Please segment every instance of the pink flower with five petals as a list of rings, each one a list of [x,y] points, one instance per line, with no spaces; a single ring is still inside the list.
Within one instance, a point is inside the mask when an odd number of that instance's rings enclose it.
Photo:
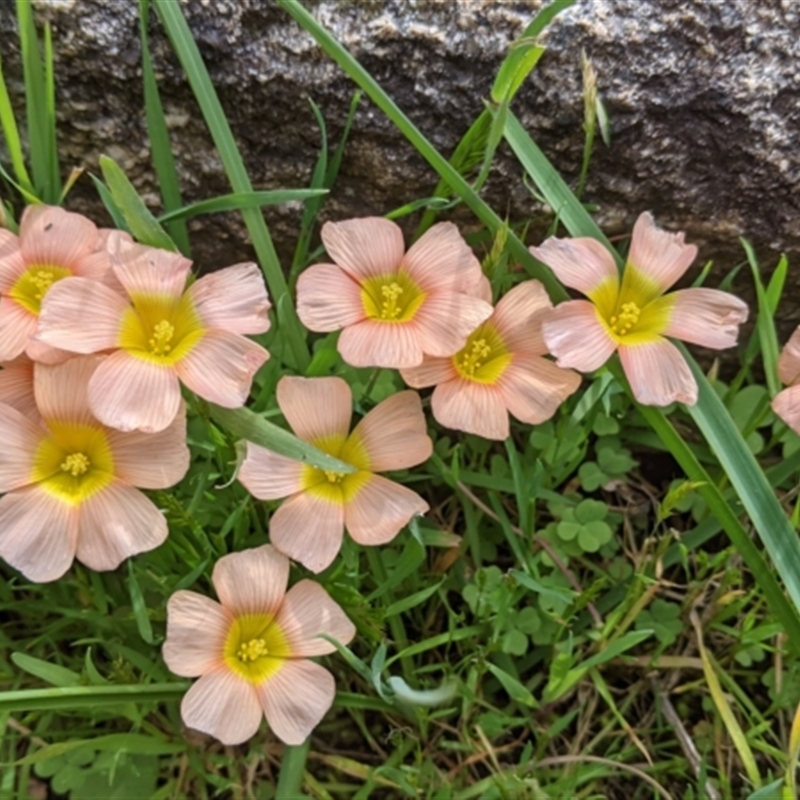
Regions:
[[[539,247],[530,248],[533,255],[552,269],[563,284],[579,291],[590,299],[562,302],[543,325],[544,340],[559,366],[590,372],[601,367],[616,350],[636,400],[642,404],[664,406],[676,401],[691,405],[697,401],[697,385],[684,358],[669,338],[674,338],[714,349],[728,348],[736,344],[739,327],[747,319],[748,309],[743,301],[724,291],[704,288],[690,288],[664,294],[685,272],[696,256],[697,248],[684,242],[684,233],[672,234],[657,228],[650,213],[642,213],[635,224],[628,258],[621,282],[614,260],[608,250],[592,238],[548,239]]]
[[[212,577],[219,603],[191,591],[177,591],[167,603],[167,634],[162,653],[169,669],[179,676],[199,678],[188,691],[181,704],[181,716],[188,727],[211,735],[226,745],[241,744],[256,733],[264,715],[275,734],[288,745],[300,745],[331,706],[336,689],[332,674],[307,658],[336,652],[333,645],[318,635],[323,633],[347,645],[356,633],[353,624],[322,587],[310,580],[302,580],[287,591],[289,561],[269,544],[225,556],[216,563]]]
[[[382,218],[372,217],[325,224],[320,235],[334,264],[312,265],[301,274],[297,287],[297,312],[304,325],[315,333],[343,329],[337,345],[344,361],[358,367],[406,368],[420,365],[424,354],[445,357],[452,355],[463,347],[469,334],[491,314],[491,306],[469,292],[482,278],[481,266],[453,223],[440,223],[431,227],[406,253],[399,225]]]
[[[255,373],[270,355],[264,348],[242,335],[262,333],[269,329],[269,304],[261,272],[254,263],[238,264],[202,277],[186,288],[192,263],[180,255],[163,250],[130,244],[119,249],[112,260],[113,272],[124,289],[123,295],[100,283],[81,278],[67,278],[55,285],[46,297],[40,314],[38,340],[78,353],[111,352],[93,376],[89,386],[89,401],[93,412],[103,423],[120,430],[161,431],[170,424],[180,405],[180,381],[205,400],[230,408],[241,407],[247,399]]]

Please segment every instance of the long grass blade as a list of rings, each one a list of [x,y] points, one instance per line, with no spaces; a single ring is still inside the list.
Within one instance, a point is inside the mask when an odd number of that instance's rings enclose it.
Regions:
[[[166,211],[171,212],[182,208],[184,204],[180,189],[180,184],[171,146],[170,138],[160,97],[149,47],[147,28],[149,9],[149,0],[139,0],[139,10],[140,38],[142,53],[142,72],[145,114],[153,162],[158,178],[163,204]],[[181,218],[176,218],[166,225],[167,232],[184,255],[190,256],[190,244],[185,221]]]
[[[269,205],[275,205],[314,198],[328,194],[328,189],[290,189],[286,190],[275,190],[237,194],[229,194],[191,204],[164,214],[157,218],[160,223],[166,224],[171,221],[190,218],[201,215],[261,207]]]
[[[2,63],[0,59],[0,124],[2,128],[5,142],[16,178],[19,184],[33,195],[34,191],[26,166],[18,128],[2,70]]]
[[[54,110],[54,87],[52,61],[52,49],[50,39],[49,26],[45,24],[45,62],[43,63],[40,45],[33,17],[33,5],[27,0],[17,0],[17,11],[26,95],[26,104],[30,160],[36,193],[45,203],[56,204],[61,193],[56,140],[56,124]]]
[[[241,155],[237,147],[229,124],[196,44],[177,0],[159,0],[155,7],[188,79],[220,156],[234,192],[240,194],[251,193],[253,189]],[[282,301],[283,296],[289,297],[288,286],[266,224],[260,210],[253,208],[242,209],[242,214],[276,308],[284,309],[284,318],[280,320],[280,329],[287,338],[293,362],[292,366],[303,371],[310,361],[305,331],[300,322],[293,305]]]

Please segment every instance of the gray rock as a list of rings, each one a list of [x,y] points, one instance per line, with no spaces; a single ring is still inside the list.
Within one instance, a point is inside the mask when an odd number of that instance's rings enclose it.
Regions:
[[[544,38],[549,50],[517,98],[515,111],[566,178],[576,180],[583,146],[580,53],[584,47],[598,74],[599,88],[611,117],[612,146],[597,145],[584,199],[598,205],[598,219],[611,234],[625,234],[640,211],[650,208],[663,226],[684,229],[701,247],[701,260],[715,259],[720,276],[744,259],[736,237],[743,234],[755,242],[766,266],[773,266],[778,252],[800,253],[799,75],[800,4],[795,0],[580,0],[553,23]],[[307,100],[312,98],[324,112],[332,142],[340,135],[354,87],[352,83],[276,5],[259,0],[192,0],[180,3],[199,44],[257,188],[301,187],[308,184],[321,140]],[[350,49],[437,147],[448,155],[481,109],[503,55],[542,2],[323,0],[310,4],[315,15]],[[65,168],[79,164],[96,173],[100,153],[117,158],[149,203],[158,203],[142,109],[137,4],[129,0],[33,0],[38,18],[52,21],[57,62],[59,142]],[[379,214],[431,193],[437,176],[366,98],[361,103],[338,183],[324,206],[323,219]],[[181,71],[155,16],[150,20],[151,43],[187,202],[230,191],[222,167]],[[192,222],[195,260],[205,269],[250,257],[246,234],[236,214],[226,214]],[[541,208],[522,185],[520,167],[504,146],[483,194],[497,210],[515,219],[544,218]],[[21,76],[12,4],[0,3],[0,54],[16,103],[21,99]],[[301,209],[296,206],[268,209],[266,215],[284,264],[291,259]],[[97,218],[103,216],[89,180],[82,180],[70,205]],[[453,215],[469,229],[477,226],[469,212],[460,208]]]

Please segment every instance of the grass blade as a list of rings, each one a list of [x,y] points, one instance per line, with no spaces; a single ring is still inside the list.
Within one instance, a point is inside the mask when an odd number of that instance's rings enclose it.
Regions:
[[[506,121],[505,133],[506,139],[522,165],[534,180],[549,204],[571,235],[592,237],[599,241],[614,254],[618,263],[621,267],[622,261],[607,238],[577,199],[564,180],[524,129],[513,113],[509,112]]]
[[[2,69],[2,61],[0,61],[0,124],[2,128],[5,142],[18,183],[33,195],[34,190],[26,168],[18,128],[8,93],[6,84]]]
[[[777,375],[777,365],[779,349],[773,316],[775,309],[771,307],[770,299],[762,282],[760,268],[754,251],[750,242],[743,238],[739,238],[745,250],[753,276],[757,295],[758,313],[756,327],[764,368],[767,386],[771,397],[775,396],[782,388]]]
[[[354,467],[320,450],[246,408],[226,409],[209,403],[210,415],[213,420],[232,435],[240,437],[288,458],[303,462],[322,470],[346,474],[354,472]]]
[[[289,189],[287,190],[275,190],[225,195],[191,204],[174,210],[158,217],[158,222],[165,224],[175,220],[180,220],[201,215],[273,205],[319,197],[328,193],[328,189]]]
[[[172,683],[96,686],[85,686],[11,691],[0,693],[0,712],[23,712],[61,710],[92,709],[103,706],[116,705],[133,702],[160,702],[180,699],[189,687],[190,681]]]
[[[229,124],[190,30],[177,0],[160,0],[155,7],[188,79],[220,156],[234,192],[239,194],[251,193],[253,189],[240,153],[237,147]],[[260,211],[255,208],[244,208],[242,214],[267,283],[275,307],[285,309],[284,318],[280,320],[280,329],[287,338],[295,368],[303,372],[310,361],[305,332],[292,304],[281,302],[284,296],[289,297],[288,286],[266,224]]]
[[[153,164],[157,175],[164,208],[168,212],[181,209],[184,205],[168,130],[160,98],[148,42],[147,27],[149,8],[149,0],[139,0],[140,39],[142,52],[142,74],[146,122],[150,141]],[[184,255],[190,256],[190,245],[187,229],[183,219],[178,218],[166,225],[170,237]]]
[[[45,62],[43,63],[40,45],[33,17],[33,5],[27,0],[18,0],[16,5],[24,75],[30,160],[36,193],[45,203],[56,204],[61,193],[56,138],[56,124],[54,110],[54,89],[51,42],[49,25],[45,24]]]
[[[121,212],[133,237],[142,244],[175,252],[177,247],[149,210],[123,171],[113,160],[106,156],[101,156],[99,162],[107,185],[116,205]]]

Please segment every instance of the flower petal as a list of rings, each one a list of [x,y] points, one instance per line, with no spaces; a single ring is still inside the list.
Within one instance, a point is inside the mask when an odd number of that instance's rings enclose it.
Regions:
[[[302,476],[304,467],[302,463],[285,457],[247,441],[246,448],[246,456],[237,474],[237,478],[254,497],[263,500],[273,500],[291,496],[302,489]]]
[[[792,334],[790,338],[782,350],[779,357],[777,368],[778,375],[781,381],[786,385],[793,385],[800,377],[800,326],[798,326]]]
[[[303,659],[285,661],[281,668],[268,679],[255,688],[268,723],[275,735],[288,745],[301,745],[331,707],[335,694],[335,682],[332,675],[324,668],[312,662]]]
[[[503,401],[511,414],[521,421],[530,424],[538,424],[550,419],[566,398],[576,391],[581,382],[581,375],[570,370],[566,370],[539,356],[528,355],[515,358],[502,375],[498,385]]]
[[[178,253],[137,244],[120,243],[120,247],[112,254],[112,268],[116,277],[131,297],[155,295],[166,298],[178,298],[183,294],[186,282],[189,276],[192,262]]]
[[[771,405],[773,410],[791,429],[800,435],[800,386],[791,386],[777,394],[773,400]]]
[[[367,217],[337,222],[326,222],[321,228],[321,238],[326,249],[332,260],[354,279],[359,282],[369,278],[386,275],[396,271],[404,253],[404,245],[402,232],[398,225],[388,220],[377,217]]]
[[[748,316],[748,308],[746,303],[733,295],[723,291],[707,288],[689,288],[672,293],[663,299],[673,303],[669,313],[669,323],[663,335],[713,349],[722,349],[735,346],[738,336],[739,326],[745,322]]]
[[[340,607],[319,584],[309,580],[302,580],[290,589],[286,596],[275,621],[286,638],[288,645],[286,656],[297,657],[318,656],[335,652],[336,648],[317,634],[323,633],[336,639],[342,644],[347,644],[354,638],[356,631],[355,627]],[[273,651],[272,655],[282,655]]]
[[[365,320],[343,329],[337,344],[338,350],[345,362],[355,367],[380,367],[401,369],[416,366],[422,362],[423,354],[419,340],[418,327],[413,323],[394,323],[371,320]]]
[[[437,385],[431,399],[431,407],[434,418],[445,427],[478,435],[488,439],[503,440],[509,436],[509,427],[508,414],[501,393],[496,386],[487,385],[458,378]]]
[[[644,405],[666,406],[673,402],[681,402],[687,405],[693,405],[697,400],[697,385],[688,365],[678,349],[665,338],[659,341],[636,345],[619,347],[619,357],[635,398],[640,403]]]
[[[80,277],[71,277],[57,282],[48,291],[42,303],[36,339],[41,342],[79,353],[91,353],[116,347],[124,313],[129,306],[128,302],[103,283]]]
[[[176,417],[181,406],[181,398],[178,378],[172,368],[134,357],[123,351],[117,351],[109,356],[98,366],[89,383],[89,400],[91,409],[96,418],[110,427],[123,431],[139,430],[150,433],[161,431],[168,427]]]
[[[45,430],[14,407],[6,404],[0,404],[0,441],[3,445],[0,449],[0,494],[31,484],[34,462],[34,456],[41,442],[46,436]]]
[[[268,313],[270,306],[262,272],[255,263],[248,262],[224,268],[204,276],[191,285],[187,292],[195,309],[206,327],[217,327],[236,334],[258,334],[266,332],[270,325]]]
[[[365,319],[366,317],[359,284],[338,266],[330,264],[320,264],[309,267],[300,274],[297,284],[297,313],[304,326],[313,332],[327,332],[341,329]]]
[[[542,323],[551,313],[553,306],[542,284],[536,280],[528,280],[517,285],[504,295],[498,303],[490,320],[507,347],[512,352],[523,352],[535,355],[544,355],[547,351],[542,334]]]
[[[223,664],[225,641],[235,618],[219,603],[195,592],[181,590],[171,595],[167,604],[167,634],[162,650],[164,660],[171,672],[182,677],[196,677],[215,670]]]
[[[31,360],[24,356],[15,360],[1,364],[0,375],[0,402],[12,406],[32,420],[37,421],[40,417],[36,404],[33,389],[33,379],[34,365]]]
[[[278,610],[285,596],[289,573],[289,560],[268,543],[261,546],[226,555],[216,562],[212,575],[212,581],[221,604],[236,617],[246,614],[271,614]]]
[[[345,526],[352,539],[359,544],[368,546],[384,544],[392,540],[414,516],[423,514],[429,510],[428,504],[416,493],[402,485],[377,475],[373,475],[344,508]]]
[[[428,459],[432,452],[432,440],[428,437],[426,423],[419,395],[412,391],[402,391],[391,396],[374,407],[358,424],[349,438],[365,451],[369,465],[358,465],[365,469],[375,472],[410,468]]]
[[[346,437],[349,430],[352,413],[352,394],[348,385],[343,379],[336,377],[308,378],[285,376],[279,380],[276,390],[277,401],[282,413],[293,431],[299,438],[310,442],[329,437]]]
[[[238,334],[218,329],[207,329],[203,337],[191,351],[175,365],[176,374],[184,384],[202,398],[226,408],[240,408],[247,401],[255,374],[269,358],[269,353],[257,343]]]
[[[13,360],[23,354],[31,336],[37,331],[37,318],[11,298],[2,295],[0,299],[0,361],[4,362]]]
[[[319,573],[330,565],[340,550],[344,531],[344,511],[342,505],[333,503],[306,491],[296,494],[283,503],[273,514],[270,520],[269,530],[270,540],[278,550],[315,573]]]
[[[480,264],[455,225],[450,222],[442,222],[433,226],[420,237],[408,251],[402,261],[401,268],[406,270],[410,276],[425,292],[440,290],[451,292],[463,292],[478,283],[483,275]]]
[[[59,422],[70,422],[98,426],[89,408],[88,395],[88,382],[104,358],[94,356],[75,357],[60,365],[51,366],[40,364],[36,365],[34,373],[34,391],[39,412],[44,419]]]
[[[544,340],[550,353],[555,356],[559,367],[576,369],[583,372],[591,372],[602,366],[614,352],[617,346],[599,319],[594,306],[589,301],[575,300],[559,304],[544,322],[542,328]]]
[[[38,486],[30,486],[7,494],[0,498],[0,557],[24,574],[29,580],[39,583],[52,581],[61,577],[70,567],[74,558],[78,533],[78,509],[63,502],[44,491]]]
[[[178,413],[172,422],[162,431],[155,433],[145,433],[137,431],[123,432],[108,428],[106,435],[114,460],[116,475],[122,481],[143,489],[161,489],[170,487],[177,483],[185,476],[190,464],[190,454],[186,440],[186,418],[185,405],[181,403]]]
[[[587,237],[561,239],[551,236],[538,247],[528,248],[534,257],[551,268],[561,283],[590,297],[599,287],[608,286],[619,288],[619,274],[612,256],[606,248],[597,240]]]
[[[258,730],[263,714],[255,688],[248,682],[234,673],[228,667],[222,667],[201,677],[188,690],[181,703],[181,717],[188,728],[208,734],[226,745],[238,745],[250,739]]]
[[[169,531],[163,514],[140,490],[115,480],[85,500],[80,504],[80,526],[76,556],[81,562],[92,569],[100,571],[114,570],[125,558],[154,549],[164,542]]]
[[[99,238],[98,229],[90,220],[80,214],[68,212],[58,207],[39,205],[27,206],[20,223],[20,250],[27,264],[55,266],[70,268],[82,258],[95,251]]]
[[[454,355],[465,346],[468,337],[479,325],[492,315],[492,306],[484,301],[465,293],[435,292],[428,296],[420,308],[413,321],[419,333],[419,343],[424,353],[431,356],[446,357]]]
[[[697,246],[684,243],[684,233],[671,233],[658,228],[649,212],[644,212],[638,218],[634,226],[628,258],[628,262],[656,284],[662,293],[671,287],[686,271],[697,255]]]
[[[405,383],[414,388],[422,388],[435,385],[457,376],[452,358],[440,358],[426,355],[421,365],[401,370],[400,373]]]

